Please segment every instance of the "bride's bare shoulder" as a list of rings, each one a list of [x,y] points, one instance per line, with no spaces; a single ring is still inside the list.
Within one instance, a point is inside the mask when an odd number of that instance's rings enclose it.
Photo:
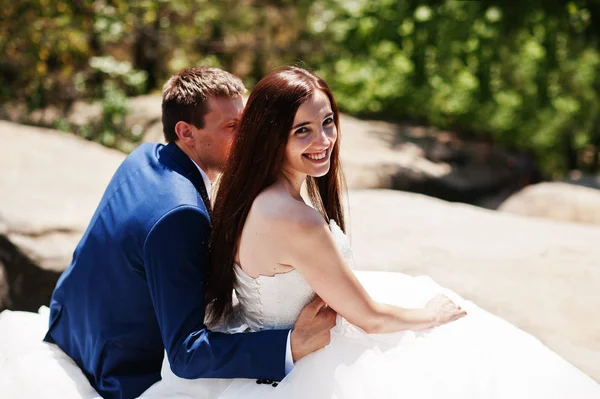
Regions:
[[[324,219],[316,210],[304,203],[293,198],[281,190],[274,188],[266,188],[255,200],[251,210],[252,216],[264,222],[268,223],[275,228],[298,230],[311,229],[326,224]]]

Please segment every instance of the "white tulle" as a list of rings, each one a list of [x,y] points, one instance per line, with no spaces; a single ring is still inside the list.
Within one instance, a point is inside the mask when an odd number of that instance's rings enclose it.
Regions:
[[[237,399],[242,398],[329,398],[334,399],[393,398],[478,398],[541,398],[548,399],[579,398],[600,399],[600,385],[553,352],[532,336],[465,300],[426,277],[411,277],[397,273],[381,272],[356,272],[359,279],[373,297],[379,301],[406,307],[420,307],[438,293],[446,294],[467,310],[468,316],[455,322],[424,332],[404,332],[391,334],[369,335],[339,317],[337,326],[332,330],[332,341],[329,346],[300,360],[289,375],[275,388],[269,385],[259,385],[253,380],[182,380],[172,375],[167,368],[162,369],[166,379],[146,392],[142,397],[205,398]]]
[[[74,361],[56,346],[42,341],[48,326],[49,311],[48,307],[42,307],[38,313],[12,311],[6,310],[0,313],[0,397],[8,399],[31,399],[35,398],[54,399],[91,399],[101,398],[97,392],[92,388],[87,379]]]
[[[163,380],[148,389],[141,397],[146,399],[155,398],[237,399],[244,398],[320,398],[335,399],[392,398],[461,398],[533,398],[556,399],[571,398],[600,399],[600,385],[553,352],[532,336],[437,284],[428,277],[411,277],[399,273],[379,272],[355,272],[359,279],[373,298],[381,302],[407,307],[422,307],[439,292],[445,294],[469,312],[465,318],[428,331],[369,335],[339,317],[337,325],[332,331],[330,345],[298,361],[292,371],[277,387],[257,384],[255,380],[239,379],[183,380],[172,374],[165,360],[162,371]],[[74,362],[55,346],[41,341],[46,329],[48,316],[47,307],[37,313],[3,311],[0,318],[0,398],[94,398],[98,397]],[[303,287],[297,288],[299,274],[292,276],[288,274],[262,279],[240,279],[236,288],[245,310],[232,331],[272,328],[289,324],[290,312],[298,312],[313,293]],[[352,254],[346,237],[333,224],[331,229],[343,255],[350,261]],[[294,292],[292,302],[289,295],[278,305],[282,295]],[[277,306],[286,317],[277,316]]]

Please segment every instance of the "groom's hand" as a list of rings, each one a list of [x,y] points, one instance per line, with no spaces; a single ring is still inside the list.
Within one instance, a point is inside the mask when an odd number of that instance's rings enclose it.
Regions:
[[[335,326],[336,318],[336,312],[327,306],[321,298],[318,297],[306,306],[300,314],[291,333],[290,341],[293,360],[295,362],[307,355],[317,350],[322,348],[330,343],[330,330]]]

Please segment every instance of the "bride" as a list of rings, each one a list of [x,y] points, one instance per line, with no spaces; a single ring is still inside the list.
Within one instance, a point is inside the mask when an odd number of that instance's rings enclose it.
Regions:
[[[424,277],[415,278],[397,273],[352,272],[353,260],[341,204],[343,182],[339,158],[340,139],[338,111],[332,93],[324,81],[309,71],[295,67],[285,67],[272,72],[257,84],[248,101],[226,170],[221,181],[213,216],[212,259],[207,295],[209,322],[213,329],[229,332],[292,328],[302,309],[317,296],[323,299],[313,311],[337,312],[337,324],[331,331],[331,342],[324,348],[308,355],[292,344],[293,368],[282,381],[235,379],[180,379],[173,374],[165,357],[161,380],[142,394],[141,398],[401,398],[600,398],[600,385],[540,343],[535,338]],[[61,393],[60,398],[87,398],[98,397],[74,362],[52,345],[5,348],[0,364],[6,359],[19,359],[0,374],[0,387],[22,386],[19,373],[35,372],[37,383]],[[31,314],[16,319],[4,318],[4,331],[0,328],[0,342],[11,337],[2,334],[19,331],[19,342],[34,342],[36,333],[45,333],[44,317]],[[292,334],[304,334],[301,329],[292,329]]]
[[[291,328],[305,305],[317,296],[338,314],[337,326],[331,331],[331,344],[308,356],[299,348],[292,348],[295,366],[282,382],[245,380],[185,380],[174,377],[165,361],[161,381],[147,391],[142,397],[246,398],[250,397],[301,398],[450,398],[533,398],[600,398],[600,386],[529,335],[425,278],[415,278],[393,273],[361,273],[352,271],[352,252],[344,230],[345,222],[341,204],[343,180],[339,160],[339,115],[333,95],[325,82],[313,73],[297,67],[285,67],[272,72],[262,79],[251,93],[215,202],[211,243],[211,265],[207,294],[209,322],[214,328],[232,332]],[[230,294],[236,292],[237,306]],[[303,334],[294,328],[291,334]]]

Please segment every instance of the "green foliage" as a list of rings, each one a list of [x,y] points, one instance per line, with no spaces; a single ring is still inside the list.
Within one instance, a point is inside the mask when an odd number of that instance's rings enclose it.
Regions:
[[[117,85],[108,80],[103,86],[103,96],[100,102],[102,106],[102,118],[97,130],[96,134],[102,144],[111,147],[115,147],[117,143],[116,133],[124,131],[125,123],[125,119],[127,112],[127,98],[125,94]]]
[[[335,24],[312,24],[327,27],[318,31],[319,35],[326,36],[330,46],[339,50],[335,60],[324,58],[317,61],[319,71],[335,90],[340,106],[348,112],[398,119],[416,119],[440,126],[481,134],[491,135],[500,143],[510,148],[535,151],[546,174],[560,173],[572,167],[597,168],[581,159],[574,165],[567,158],[568,151],[583,153],[597,138],[599,100],[597,90],[599,78],[600,55],[597,44],[599,31],[592,24],[592,14],[586,2],[570,2],[565,6],[554,6],[541,2],[524,2],[517,4],[494,1],[405,1],[400,3],[389,1],[351,1],[321,1],[321,13]],[[596,8],[596,17],[600,18],[600,9]]]
[[[0,26],[0,49],[5,56],[0,61],[0,101],[26,101],[31,108],[83,99],[101,101],[104,113],[99,126],[88,126],[78,133],[119,149],[139,138],[124,129],[123,121],[126,114],[126,97],[159,89],[168,76],[186,66],[198,64],[217,65],[242,77],[249,86],[274,67],[286,64],[301,64],[315,70],[329,82],[344,112],[401,120],[410,119],[472,134],[490,135],[501,145],[514,150],[533,150],[546,174],[561,174],[572,168],[597,170],[600,147],[599,50],[600,4],[594,1],[572,0],[566,2],[481,0],[475,1],[425,0],[322,0],[273,1],[147,0],[132,2],[124,0],[69,1],[63,0],[29,0],[22,2],[2,1],[3,22]],[[70,128],[63,120],[60,128]]]
[[[102,57],[94,57],[90,58],[90,66],[96,70],[102,77],[105,82],[109,81],[114,85],[118,85],[124,90],[133,94],[141,94],[146,91],[147,75],[146,71],[141,71],[134,69],[130,63],[126,61],[119,62],[113,56],[106,56]]]
[[[75,133],[87,139],[98,142],[108,147],[115,148],[125,152],[130,152],[141,139],[139,132],[133,132],[128,129],[125,122],[128,112],[128,98],[125,92],[120,87],[116,81],[107,80],[102,84],[101,91],[101,96],[95,101],[101,105],[101,114],[98,120],[92,119],[82,126],[72,126],[66,118],[60,118],[54,124],[54,128],[62,131]]]
[[[76,95],[70,82],[70,78],[75,72],[85,68],[90,50],[86,37],[81,27],[85,27],[84,17],[77,13],[71,1],[28,0],[23,2],[2,1],[2,22],[0,26],[0,52],[2,56],[0,63],[0,98],[1,102],[17,99],[26,101],[32,109],[54,102],[59,102],[68,100]]]

